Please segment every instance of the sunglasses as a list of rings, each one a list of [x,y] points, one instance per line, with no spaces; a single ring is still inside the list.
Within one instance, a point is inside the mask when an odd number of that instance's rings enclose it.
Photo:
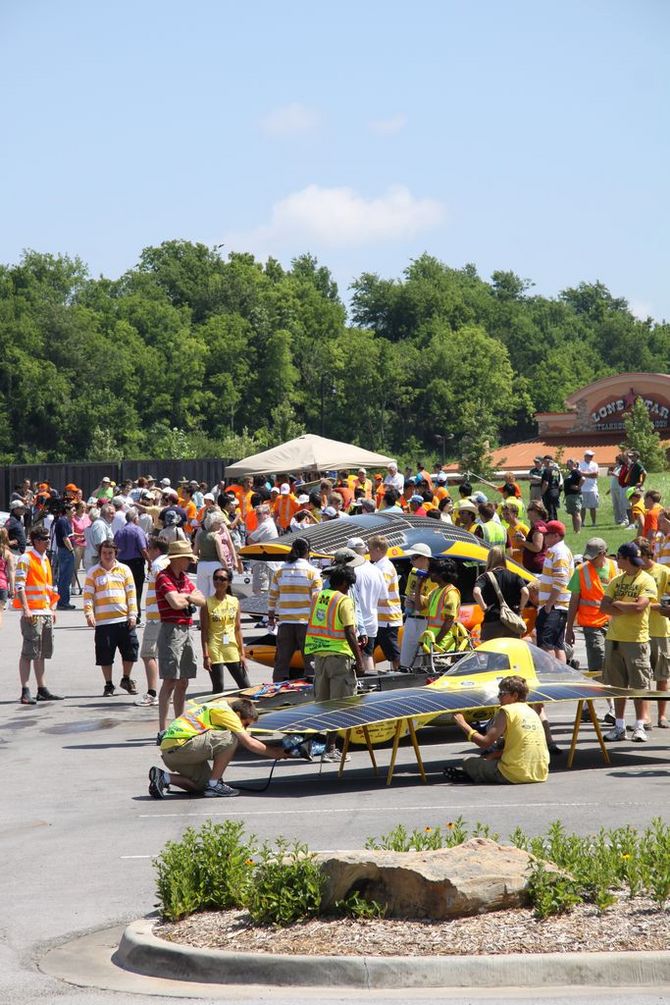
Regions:
[[[213,579],[214,582],[229,582],[229,578],[225,576],[214,576]]]

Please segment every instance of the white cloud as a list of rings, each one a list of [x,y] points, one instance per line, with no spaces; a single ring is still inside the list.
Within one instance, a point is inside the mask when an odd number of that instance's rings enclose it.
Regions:
[[[646,321],[648,317],[653,317],[654,315],[653,309],[651,305],[647,303],[639,301],[631,301],[629,304],[629,310],[636,318],[642,321]]]
[[[244,247],[270,251],[288,243],[311,241],[320,246],[341,247],[378,244],[382,242],[407,240],[438,225],[444,219],[444,206],[436,200],[415,198],[406,186],[399,185],[391,186],[381,195],[375,198],[366,198],[348,187],[326,188],[313,184],[287,196],[272,206],[270,222],[244,234],[228,235],[226,242],[234,247]]]
[[[373,120],[369,124],[371,131],[379,135],[393,135],[401,131],[407,125],[407,116],[403,113],[399,113],[386,119]]]
[[[301,103],[295,102],[278,108],[273,111],[261,120],[261,127],[266,134],[277,137],[286,137],[308,132],[316,127],[319,122],[319,115],[317,111]]]

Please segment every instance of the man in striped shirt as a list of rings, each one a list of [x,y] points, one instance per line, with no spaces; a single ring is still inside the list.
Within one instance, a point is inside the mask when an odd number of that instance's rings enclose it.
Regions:
[[[137,694],[136,684],[129,675],[138,657],[139,645],[136,632],[137,610],[136,592],[131,570],[117,560],[118,549],[113,540],[106,540],[99,547],[99,562],[88,570],[83,593],[83,608],[87,624],[95,630],[95,646],[96,664],[101,667],[105,683],[103,697],[113,696],[116,690],[112,678],[114,657],[118,648],[122,658],[123,674],[119,686],[130,694]]]
[[[305,673],[314,676],[314,659],[304,654],[305,637],[312,607],[322,588],[322,580],[318,570],[308,562],[309,544],[305,538],[295,538],[286,562],[274,575],[270,586],[268,606],[268,621],[271,628],[278,623],[276,654],[272,681],[288,680],[290,676],[290,662],[296,650],[302,651]]]
[[[399,589],[398,575],[395,567],[387,556],[388,548],[388,539],[380,534],[370,539],[369,544],[370,560],[382,574],[386,585],[386,591],[380,597],[378,604],[378,625],[377,642],[394,670],[398,671],[400,664],[400,649],[398,643],[398,633],[403,620]]]

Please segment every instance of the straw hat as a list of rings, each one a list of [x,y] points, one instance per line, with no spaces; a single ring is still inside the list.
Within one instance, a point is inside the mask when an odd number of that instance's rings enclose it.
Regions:
[[[193,553],[189,542],[185,540],[177,540],[170,543],[168,549],[168,559],[186,558],[193,562],[197,561],[196,557]]]

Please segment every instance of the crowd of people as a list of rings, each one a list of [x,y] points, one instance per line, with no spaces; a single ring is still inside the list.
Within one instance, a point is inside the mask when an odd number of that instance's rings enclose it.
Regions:
[[[268,627],[277,634],[273,681],[288,680],[295,657],[313,681],[317,700],[355,694],[357,676],[374,668],[374,648],[379,645],[393,670],[411,670],[424,643],[444,650],[457,638],[461,600],[458,567],[419,543],[413,551],[410,573],[401,583],[383,533],[365,541],[353,532],[325,570],[310,561],[309,542],[299,534],[313,524],[386,510],[435,519],[467,529],[489,546],[487,569],[474,585],[473,598],[482,611],[481,640],[520,634],[502,616],[503,607],[522,617],[532,605],[538,612],[530,638],[562,663],[570,658],[576,624],[584,630],[588,668],[616,686],[667,690],[670,676],[670,511],[663,508],[659,491],[645,487],[646,472],[633,452],[622,451],[609,474],[615,521],[636,535],[611,557],[605,539],[592,537],[576,560],[565,542],[566,527],[557,517],[561,496],[577,531],[584,512],[596,526],[599,506],[598,466],[590,450],[581,461],[567,460],[564,473],[552,457],[538,458],[529,473],[530,491],[527,503],[511,471],[487,496],[465,480],[450,490],[446,471],[429,472],[422,463],[402,474],[394,463],[383,473],[338,471],[309,481],[297,475],[249,477],[212,486],[184,479],[176,487],[148,476],[115,486],[107,476],[89,493],[70,483],[60,493],[47,483],[17,485],[10,502],[10,515],[0,533],[0,607],[9,599],[21,614],[20,701],[24,704],[62,700],[46,686],[45,663],[53,654],[53,627],[59,610],[73,610],[72,593],[82,595],[85,622],[94,630],[95,661],[102,671],[104,697],[117,694],[112,672],[117,652],[122,663],[118,689],[138,696],[133,667],[142,660],[147,683],[136,704],[158,708],[158,738],[167,768],[153,769],[149,791],[159,798],[171,784],[213,795],[236,795],[221,779],[236,743],[254,719],[246,705],[225,714],[218,728],[205,710],[195,718],[185,714],[186,693],[199,667],[193,617],[198,614],[202,662],[215,695],[223,690],[225,669],[239,689],[249,685],[239,603],[232,590],[234,575],[244,569],[239,548],[295,532],[287,562],[254,562],[253,590],[268,590]],[[194,736],[222,728],[232,737],[223,750],[204,746],[215,766],[205,780],[200,759],[190,775],[174,752]],[[625,702],[619,700],[607,715],[609,741],[626,739]],[[650,723],[648,703],[636,698],[632,741],[645,743]],[[557,752],[544,710],[538,709],[548,751]],[[328,737],[324,759],[338,759],[334,736]],[[658,703],[658,727],[668,728],[665,702]],[[504,715],[497,728],[520,724],[522,718]],[[511,558],[531,575],[522,576],[506,567]],[[247,740],[241,742],[260,754],[265,748]],[[171,704],[180,726],[170,725]],[[32,667],[37,688],[29,688]]]

